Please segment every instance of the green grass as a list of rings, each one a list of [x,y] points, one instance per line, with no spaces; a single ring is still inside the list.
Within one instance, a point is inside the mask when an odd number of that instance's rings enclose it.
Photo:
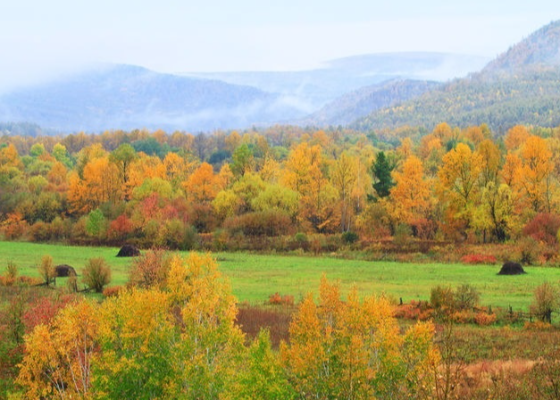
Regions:
[[[517,310],[527,310],[532,300],[534,288],[545,281],[556,283],[560,280],[560,268],[526,267],[527,274],[519,276],[498,276],[499,266],[476,266],[457,264],[421,264],[390,262],[375,262],[359,260],[347,260],[325,257],[262,255],[242,253],[215,253],[221,270],[230,280],[233,291],[239,300],[262,304],[274,292],[292,295],[298,300],[308,292],[317,293],[321,277],[324,273],[331,280],[339,280],[344,294],[355,284],[361,295],[386,293],[404,301],[429,299],[430,289],[437,285],[449,285],[453,287],[466,283],[473,285],[481,292],[481,304],[496,307],[512,307]],[[38,276],[36,268],[44,254],[49,254],[53,257],[55,265],[64,263],[73,266],[79,273],[87,260],[94,257],[104,257],[112,267],[113,275],[112,285],[126,284],[131,258],[116,258],[117,248],[80,247],[12,242],[0,242],[0,272],[10,260],[15,262],[23,275]]]

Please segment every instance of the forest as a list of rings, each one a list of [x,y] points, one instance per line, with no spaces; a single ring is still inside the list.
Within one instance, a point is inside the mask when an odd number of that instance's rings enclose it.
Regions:
[[[502,244],[516,247],[502,250],[526,263],[556,263],[557,233],[560,223],[560,129],[515,126],[499,137],[485,125],[460,129],[441,122],[432,132],[410,128],[364,134],[342,129],[314,130],[280,125],[263,130],[217,132],[195,136],[181,132],[147,131],[109,131],[99,135],[75,134],[62,137],[2,137],[0,154],[0,231],[4,239],[77,244],[111,245],[134,244],[141,248],[161,247],[171,249],[293,251],[331,252],[350,244],[353,250],[375,253],[384,249],[392,253],[436,253],[443,245],[464,245],[482,249]]]

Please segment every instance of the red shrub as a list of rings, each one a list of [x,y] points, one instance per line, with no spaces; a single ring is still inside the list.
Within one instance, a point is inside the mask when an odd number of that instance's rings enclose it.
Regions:
[[[461,258],[461,262],[462,262],[466,264],[496,264],[497,260],[495,256],[491,255],[477,254],[469,254],[462,257]]]
[[[557,234],[560,227],[560,216],[556,214],[543,213],[539,213],[524,227],[523,234],[532,238],[538,241],[553,245],[557,244]]]
[[[48,324],[57,314],[60,310],[67,306],[70,302],[75,300],[75,296],[67,295],[55,299],[55,298],[44,296],[38,298],[30,304],[29,308],[25,312],[22,318],[25,328],[26,333],[31,332],[37,325],[44,324]]]
[[[124,239],[133,231],[134,227],[132,222],[127,216],[123,214],[118,217],[110,223],[108,233],[109,237],[117,239]]]
[[[114,297],[118,296],[121,291],[123,290],[123,286],[114,286],[106,288],[103,291],[103,295],[106,297]]]
[[[281,305],[281,304],[290,306],[294,305],[294,296],[290,295],[281,295],[277,292],[269,296],[269,303],[275,305]]]
[[[475,316],[475,323],[481,326],[487,326],[495,323],[497,319],[497,318],[496,314],[491,314],[484,312],[478,312]]]

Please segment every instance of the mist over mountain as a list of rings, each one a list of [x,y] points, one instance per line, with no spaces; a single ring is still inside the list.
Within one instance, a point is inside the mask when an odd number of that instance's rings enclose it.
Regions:
[[[349,93],[329,103],[319,110],[300,121],[297,122],[302,125],[328,126],[345,125],[352,123],[357,119],[373,111],[392,106],[396,104],[421,95],[443,84],[433,81],[411,80],[395,80],[365,87]]]
[[[350,125],[354,128],[364,130],[391,128],[407,125],[416,126],[423,126],[430,129],[442,121],[461,127],[486,123],[493,129],[499,133],[516,124],[547,126],[560,126],[560,20],[543,27],[492,61],[480,72],[461,79],[454,80],[421,95],[397,105],[374,111]]]
[[[456,54],[425,52],[404,52],[402,53],[387,53],[360,55],[333,60],[325,64],[323,68],[306,71],[286,72],[231,72],[209,73],[190,73],[189,76],[211,78],[234,84],[253,86],[266,92],[279,93],[297,100],[303,110],[312,113],[339,97],[361,88],[396,79],[405,80],[429,80],[442,82],[480,70],[489,60],[484,57]]]
[[[0,96],[0,121],[22,121],[35,123],[47,128],[62,131],[100,131],[108,129],[126,129],[145,128],[173,130],[180,129],[199,131],[221,128],[240,128],[260,123],[305,115],[279,95],[264,92],[252,87],[229,84],[214,80],[192,78],[158,73],[134,66],[117,65],[83,73],[47,84],[27,88]]]

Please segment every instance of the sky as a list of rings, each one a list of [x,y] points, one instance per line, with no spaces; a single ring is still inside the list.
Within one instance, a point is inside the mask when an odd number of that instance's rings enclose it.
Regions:
[[[560,18],[560,2],[556,0],[464,0],[459,2],[452,0],[336,0],[162,0],[11,0],[0,5],[0,91],[22,84],[31,84],[72,72],[96,63],[118,63],[138,65],[157,71],[173,73],[239,71],[291,71],[318,68],[329,60],[355,55],[386,52],[432,51],[495,57],[545,24]]]

